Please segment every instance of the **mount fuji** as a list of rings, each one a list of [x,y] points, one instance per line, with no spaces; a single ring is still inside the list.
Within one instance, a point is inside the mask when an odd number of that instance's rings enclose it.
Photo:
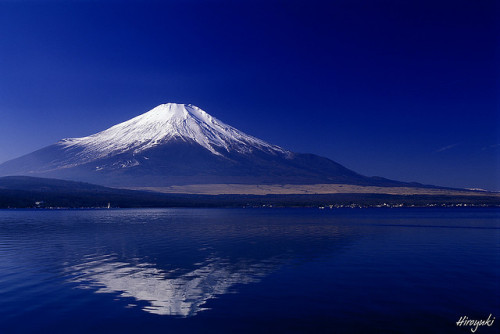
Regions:
[[[89,182],[102,185],[124,187],[156,187],[176,185],[209,184],[346,184],[374,186],[416,186],[420,184],[399,182],[377,177],[366,177],[348,169],[329,159],[315,155],[295,153],[246,134],[210,115],[198,107],[188,104],[167,103],[158,106],[143,114],[98,133],[86,137],[62,139],[54,144],[0,165],[0,176],[19,175],[46,177]]]

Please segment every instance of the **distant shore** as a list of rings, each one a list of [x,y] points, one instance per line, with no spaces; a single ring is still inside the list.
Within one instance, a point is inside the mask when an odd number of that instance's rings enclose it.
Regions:
[[[257,185],[247,184],[193,184],[189,185],[176,185],[165,187],[127,187],[123,189],[152,191],[161,193],[176,194],[219,195],[307,195],[330,194],[376,194],[399,195],[429,195],[452,196],[483,196],[488,195],[500,197],[500,193],[494,193],[485,191],[461,189],[449,189],[438,187],[392,187],[366,186],[346,184],[262,184]]]
[[[297,185],[278,185],[212,184],[163,187],[159,188],[146,187],[130,189],[111,188],[87,183],[53,179],[26,177],[0,177],[0,208],[144,208],[195,207],[305,207],[332,208],[401,207],[500,207],[500,193],[431,187],[382,187],[335,184]]]

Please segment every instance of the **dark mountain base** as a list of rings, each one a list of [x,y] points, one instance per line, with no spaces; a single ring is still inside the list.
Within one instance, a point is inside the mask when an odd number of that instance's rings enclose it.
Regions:
[[[401,182],[378,177],[369,177],[361,175],[329,159],[312,154],[291,153],[287,155],[283,154],[272,154],[256,151],[251,154],[232,153],[220,151],[226,155],[215,155],[204,148],[191,142],[177,141],[146,150],[137,154],[125,153],[83,164],[61,168],[61,161],[75,163],[79,160],[74,157],[80,152],[75,149],[64,149],[59,145],[53,145],[0,165],[0,176],[19,175],[87,182],[112,187],[155,187],[177,185],[225,183],[229,184],[312,184],[327,183],[390,187],[395,186],[432,187],[417,183]]]
[[[500,206],[500,196],[494,194],[481,196],[450,196],[363,194],[290,195],[198,195],[166,194],[108,188],[85,183],[59,180],[25,177],[5,177],[0,179],[0,208],[105,208],[110,203],[111,207],[128,208],[175,207],[260,207],[264,206],[283,207],[349,207],[402,206]]]

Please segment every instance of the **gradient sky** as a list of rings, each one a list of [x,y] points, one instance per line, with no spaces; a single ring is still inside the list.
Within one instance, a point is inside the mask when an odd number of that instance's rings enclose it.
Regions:
[[[89,135],[131,118],[165,102],[192,103],[225,122],[247,133],[294,151],[313,153],[328,157],[362,174],[382,176],[399,180],[458,187],[476,187],[500,191],[499,85],[497,8],[494,1],[421,1],[310,1],[98,1],[0,1],[0,163],[53,143],[62,138]]]

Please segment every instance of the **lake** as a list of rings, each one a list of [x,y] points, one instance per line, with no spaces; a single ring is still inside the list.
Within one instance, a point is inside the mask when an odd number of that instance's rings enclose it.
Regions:
[[[471,327],[457,326],[458,318],[483,319],[500,316],[500,210],[484,208],[454,208],[292,209],[263,208],[259,209],[131,209],[75,210],[0,210],[0,333],[219,333],[471,333]],[[491,326],[480,326],[475,333],[499,333],[500,319]]]

